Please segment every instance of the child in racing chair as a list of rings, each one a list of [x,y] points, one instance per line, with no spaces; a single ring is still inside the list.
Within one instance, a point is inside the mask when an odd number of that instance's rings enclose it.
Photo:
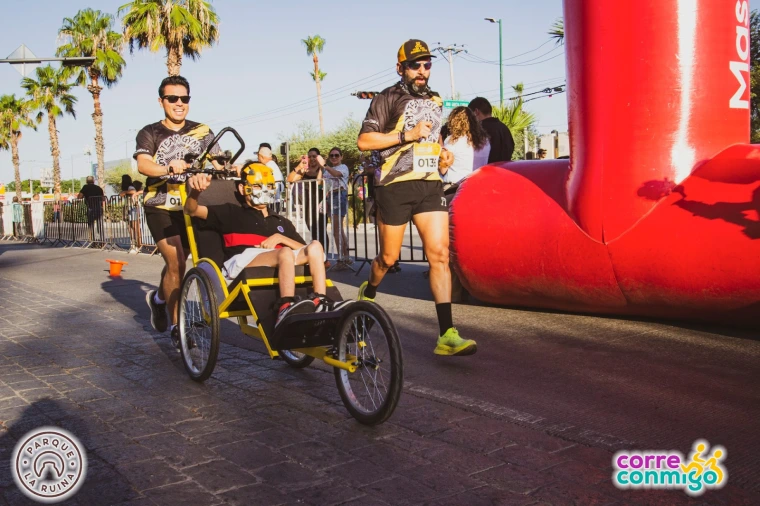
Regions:
[[[268,205],[274,201],[275,181],[270,168],[258,162],[252,162],[243,167],[237,188],[246,203],[243,207],[233,204],[209,206],[198,205],[198,196],[211,185],[211,175],[197,174],[189,178],[190,191],[184,207],[185,213],[201,220],[201,226],[218,232],[224,238],[224,251],[226,260],[222,269],[226,277],[234,280],[245,267],[278,267],[280,298],[276,304],[277,312],[276,327],[287,315],[338,310],[352,301],[331,301],[326,296],[326,276],[324,264],[325,255],[321,244],[317,241],[312,241],[307,245],[290,220],[269,212]],[[309,264],[313,283],[314,292],[305,299],[296,302],[295,295],[295,266]]]

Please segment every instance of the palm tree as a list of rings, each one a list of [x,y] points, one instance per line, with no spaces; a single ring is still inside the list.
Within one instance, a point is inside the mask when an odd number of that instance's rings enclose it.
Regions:
[[[14,93],[13,95],[4,95],[0,97],[0,149],[10,149],[12,154],[12,162],[14,166],[14,171],[16,191],[16,195],[21,201],[21,182],[18,147],[18,143],[22,136],[21,127],[27,127],[36,130],[37,123],[32,116],[31,103],[21,98],[16,98]]]
[[[548,33],[551,38],[555,39],[555,44],[560,45],[564,44],[564,22],[562,17],[556,19]]]
[[[324,129],[321,92],[321,79],[327,74],[322,74],[319,69],[319,60],[317,55],[323,51],[326,40],[318,35],[314,35],[300,41],[305,45],[308,56],[312,56],[314,65],[314,70],[311,74],[316,84],[319,113],[320,130],[321,136],[325,135]]]
[[[322,82],[325,78],[327,74],[320,69],[319,74],[319,81]],[[310,74],[313,80],[316,82],[317,79],[314,72],[310,72]]]
[[[522,82],[512,87],[518,97],[509,101],[504,107],[493,107],[492,116],[498,119],[508,127],[514,138],[516,147],[514,156],[521,158],[522,149],[521,147],[524,143],[525,135],[529,133],[533,128],[536,122],[536,117],[534,113],[527,112],[523,108],[524,102],[522,96],[524,88]]]
[[[56,193],[61,191],[60,153],[58,139],[58,132],[56,126],[56,118],[62,116],[64,112],[76,117],[74,107],[77,101],[76,97],[69,92],[76,85],[71,82],[71,70],[67,68],[55,69],[49,65],[35,69],[36,80],[28,77],[23,78],[21,84],[31,101],[31,109],[39,111],[36,118],[39,123],[47,112],[53,167],[54,190]]]
[[[58,36],[65,39],[65,43],[58,48],[57,55],[67,57],[77,57],[90,56],[95,57],[95,62],[88,68],[81,67],[76,77],[76,83],[87,88],[92,95],[94,103],[94,112],[92,116],[95,126],[95,142],[98,165],[97,180],[101,187],[105,186],[104,163],[103,116],[100,100],[102,88],[101,83],[107,87],[113,86],[119,79],[126,64],[120,53],[123,45],[123,36],[111,29],[115,18],[109,14],[104,14],[100,11],[88,8],[78,12],[74,18],[65,18]]]
[[[527,112],[523,108],[524,103],[522,98],[523,84],[520,83],[512,87],[519,97],[515,100],[510,100],[508,104],[503,107],[494,107],[492,116],[503,122],[512,132],[520,132],[533,126],[536,121],[536,117],[534,113]]]
[[[218,27],[220,19],[208,0],[134,0],[118,8],[118,14],[123,15],[124,35],[129,43],[131,53],[136,45],[138,49],[148,48],[152,52],[157,52],[162,48],[166,49],[168,75],[175,76],[180,74],[183,55],[195,61],[204,48],[212,46],[219,38]]]

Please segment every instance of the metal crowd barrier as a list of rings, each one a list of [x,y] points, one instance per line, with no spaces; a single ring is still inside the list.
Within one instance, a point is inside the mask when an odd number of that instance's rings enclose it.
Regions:
[[[69,201],[37,202],[25,202],[21,204],[2,206],[2,239],[30,242],[47,243],[55,246],[96,248],[107,250],[122,250],[134,253],[156,253],[156,245],[148,229],[141,202],[131,196],[94,197]]]
[[[350,254],[351,250],[348,231],[348,188],[341,184],[341,178],[328,177],[320,180],[304,180],[288,183],[285,204],[285,216],[294,223],[297,232],[306,240],[317,240],[323,245],[327,258],[336,263],[329,268],[349,268],[353,261]]]
[[[302,180],[287,184],[286,201],[287,216],[295,225],[298,232],[305,238],[316,239],[322,243],[329,258],[337,258],[339,263],[348,256],[354,261],[359,263],[357,273],[379,254],[379,240],[377,228],[375,224],[374,193],[369,175],[359,174],[350,179],[345,196],[347,203],[345,215],[341,212],[333,218],[331,208],[332,199],[339,187],[340,178],[325,178],[321,180]],[[410,222],[399,258],[400,262],[427,262],[416,227]],[[343,233],[337,232],[338,227]]]
[[[2,239],[46,243],[56,246],[94,248],[152,254],[157,252],[156,244],[147,226],[142,201],[131,196],[112,196],[68,201],[11,203],[0,207],[0,221],[2,225]],[[347,188],[341,186],[340,179],[330,177],[319,180],[304,180],[286,184],[283,199],[280,194],[270,209],[291,219],[302,238],[317,240],[322,243],[333,268],[349,268],[358,272],[379,254],[379,238],[373,214],[373,189],[368,175],[358,174],[349,180]],[[398,259],[403,262],[426,262],[421,240],[411,221]]]

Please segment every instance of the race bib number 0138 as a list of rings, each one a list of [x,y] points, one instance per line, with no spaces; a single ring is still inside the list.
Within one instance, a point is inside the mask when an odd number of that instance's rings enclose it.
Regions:
[[[430,142],[423,142],[413,144],[413,171],[427,173],[438,171],[438,163],[441,152],[441,144]]]

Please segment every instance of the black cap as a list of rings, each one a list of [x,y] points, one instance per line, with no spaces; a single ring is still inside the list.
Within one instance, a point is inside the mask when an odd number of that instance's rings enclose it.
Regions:
[[[413,61],[422,58],[435,58],[435,56],[431,54],[427,44],[423,41],[416,39],[410,39],[402,44],[398,52],[398,63],[403,63],[409,61]]]

